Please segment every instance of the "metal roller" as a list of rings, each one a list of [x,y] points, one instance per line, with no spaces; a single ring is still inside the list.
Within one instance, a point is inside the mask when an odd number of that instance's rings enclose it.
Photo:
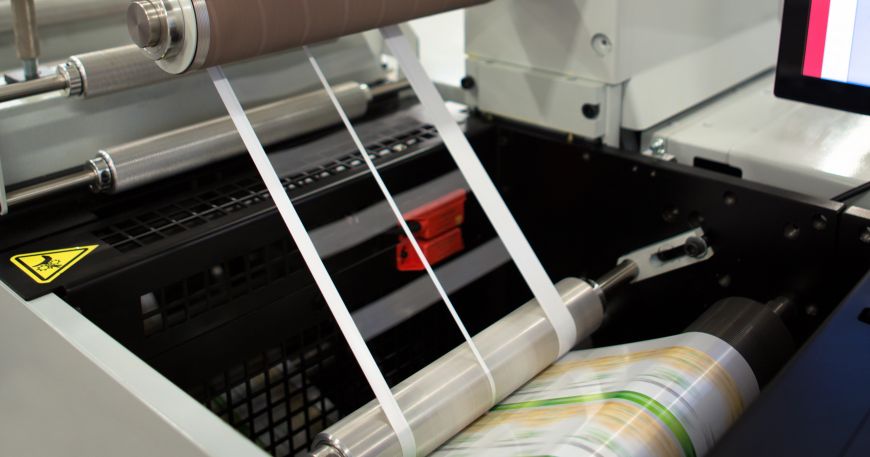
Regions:
[[[108,94],[152,84],[170,79],[174,76],[163,71],[152,61],[143,55],[135,45],[129,45],[86,53],[70,57],[66,62],[58,66],[56,74],[33,80],[0,86],[0,102],[51,92],[62,90],[70,97],[80,96],[86,98]]]
[[[420,455],[428,455],[490,409],[490,390],[488,381],[469,349],[463,344],[394,388],[393,392],[414,433]],[[491,371],[497,388],[496,399],[501,401],[554,362],[558,356],[558,343],[556,334],[537,301],[533,300],[474,337],[474,341]],[[312,453],[313,457],[366,457],[402,455],[399,443],[377,402],[372,402],[331,427],[317,437]],[[570,278],[560,282],[557,287],[577,326],[578,342],[588,337],[601,325],[604,315],[603,290],[586,281]],[[609,290],[629,282],[635,278],[639,270],[633,262],[625,262],[606,276]]]
[[[128,27],[132,40],[165,70],[176,74],[242,60],[279,51],[298,47],[446,11],[477,5],[489,0],[330,0],[139,0],[130,4],[128,11]]]
[[[173,75],[168,75],[148,59],[141,55],[137,47],[133,45],[91,52],[71,57],[67,63],[63,65],[62,72],[71,73],[69,91],[70,96],[80,95],[86,98],[112,93],[152,84],[170,79]],[[77,79],[74,73],[78,72]]]
[[[730,345],[741,354],[751,367],[760,385],[766,385],[790,358],[796,349],[794,340],[782,318],[792,305],[790,300],[783,298],[778,299],[765,305],[747,298],[733,297],[718,302],[697,319],[686,331],[707,333],[718,337]]]
[[[229,117],[225,116],[102,150],[80,170],[35,185],[9,192],[7,196],[8,206],[13,207],[68,190],[88,185],[96,192],[116,193],[128,190],[244,153],[244,145]],[[337,124],[339,117],[325,91],[320,90],[249,109],[247,113],[262,142],[268,145],[306,134]],[[352,82],[333,87],[338,98],[350,118],[358,118],[367,112],[369,103],[373,98],[401,91],[408,87],[405,80],[372,88]]]
[[[156,181],[168,175],[174,175],[237,155],[245,151],[245,147],[229,115],[209,121],[100,151],[98,157],[92,161],[96,170],[107,169],[111,176],[109,184],[100,183],[100,189],[112,193],[124,191]],[[262,144],[272,144],[285,139],[302,135],[339,122],[338,114],[324,91],[319,91],[261,106],[247,112]],[[367,88],[357,83],[347,83],[335,87],[335,93],[348,115],[355,118],[364,115],[371,97]]]

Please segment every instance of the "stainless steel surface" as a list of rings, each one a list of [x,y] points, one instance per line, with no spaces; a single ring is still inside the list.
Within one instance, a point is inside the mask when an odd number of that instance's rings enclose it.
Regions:
[[[419,455],[427,455],[490,409],[491,394],[487,378],[467,346],[463,345],[455,349],[393,389],[394,394],[410,425],[417,441]],[[477,335],[474,340],[491,371],[497,388],[496,398],[501,401],[552,363],[558,357],[558,341],[554,330],[537,302],[533,300]],[[366,457],[402,455],[397,439],[377,403],[373,401],[319,435],[312,456]],[[585,281],[567,278],[556,286],[578,325],[578,340],[585,339],[601,324],[603,313],[603,306],[595,289]]]
[[[119,192],[153,182],[163,178],[238,155],[246,151],[242,141],[229,116],[215,119],[101,151],[112,171],[113,181],[109,192]],[[325,92],[317,91],[251,109],[247,112],[261,142],[268,145],[339,123],[339,117]],[[336,95],[350,117],[359,117],[366,112],[370,96],[367,90],[357,83],[347,83],[335,87]]]
[[[68,61],[58,66],[56,75],[35,80],[0,86],[0,102],[6,101],[58,90],[66,90],[67,96],[82,96],[86,98],[108,94],[152,84],[170,79],[175,76],[162,70],[151,60],[144,56],[136,45],[129,45],[86,53],[70,57]]]
[[[85,97],[92,97],[117,92],[147,85],[171,79],[175,75],[169,74],[162,70],[151,60],[146,57],[137,46],[133,45],[124,46],[77,55],[70,58],[70,62],[76,66],[81,75],[82,81],[82,88],[81,95]]]
[[[9,207],[12,207],[40,199],[46,196],[69,190],[83,187],[95,181],[95,175],[92,169],[84,169],[79,171],[34,185],[13,191],[7,193],[7,203]]]
[[[25,79],[30,80],[38,78],[38,60],[40,53],[36,16],[34,0],[11,0],[11,7],[12,13],[14,20],[14,33],[17,55],[24,65],[24,71]]]
[[[37,79],[4,85],[0,85],[0,103],[7,101],[54,91],[66,89],[67,85],[66,79],[60,75],[56,75]]]
[[[330,446],[321,446],[314,451],[311,455],[311,457],[343,457],[342,453]]]
[[[145,46],[140,46],[148,57],[155,61],[170,58],[176,55],[180,49],[185,36],[185,22],[180,0],[139,0],[129,4],[127,12],[127,28],[132,40],[136,43],[143,42]],[[152,32],[157,35],[152,37]]]
[[[23,204],[76,187],[89,186],[96,192],[104,191],[112,193],[124,191],[244,153],[244,146],[229,116],[216,119],[101,151],[96,158],[88,162],[85,170],[33,185],[7,194],[7,203],[9,207]],[[318,130],[339,123],[339,117],[325,92],[316,91],[248,110],[247,112],[260,139],[265,144],[271,144]],[[362,116],[367,110],[371,95],[366,87],[357,83],[348,83],[334,87],[335,93],[350,118]]]
[[[39,78],[39,60],[35,58],[31,59],[22,59],[23,73],[25,80],[33,80]]]
[[[127,21],[128,31],[133,42],[140,48],[151,47],[157,44],[161,36],[162,26],[160,18],[160,13],[156,6],[149,1],[137,1],[130,4],[127,11]]]
[[[630,260],[626,260],[621,263],[615,268],[601,277],[597,282],[598,288],[603,295],[606,296],[615,289],[631,282],[639,275],[640,270],[636,263]]]
[[[197,37],[196,50],[192,65],[196,68],[203,68],[211,42],[211,19],[209,15],[208,8],[205,0],[192,0],[193,7],[197,32]]]

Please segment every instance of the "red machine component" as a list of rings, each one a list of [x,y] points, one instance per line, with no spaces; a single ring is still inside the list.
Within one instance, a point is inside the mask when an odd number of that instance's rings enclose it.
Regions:
[[[429,240],[463,224],[465,217],[465,203],[467,199],[467,190],[462,189],[451,192],[442,197],[404,214],[404,218],[411,226],[417,239]]]
[[[418,243],[424,255],[431,265],[435,265],[455,254],[465,249],[461,228],[455,228],[431,240],[426,240],[418,239]],[[409,239],[400,235],[400,241],[396,248],[397,264],[398,271],[423,271],[424,267],[422,262],[415,252]]]
[[[465,203],[467,199],[467,190],[461,189],[450,193],[442,197],[404,214],[404,218],[412,229],[424,255],[431,265],[435,265],[455,254],[465,249],[461,228],[465,218]],[[409,239],[401,234],[396,250],[397,270],[402,271],[419,271],[424,270],[423,264],[417,255]]]

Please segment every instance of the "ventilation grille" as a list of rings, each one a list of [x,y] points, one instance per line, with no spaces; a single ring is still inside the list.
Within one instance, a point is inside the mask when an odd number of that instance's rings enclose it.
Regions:
[[[327,367],[334,364],[336,357],[333,349],[331,327],[324,325],[289,340],[279,347],[267,351],[212,378],[192,394],[218,416],[265,450],[278,457],[302,455],[309,450],[316,435],[340,419],[336,405],[320,391],[317,386]],[[288,348],[297,348],[292,352],[288,352]]]
[[[316,435],[373,398],[371,392],[331,319],[289,339],[278,347],[272,348],[211,378],[191,394],[221,418],[268,452],[278,457],[308,455]],[[372,352],[388,383],[394,386],[432,362],[460,342],[458,334],[453,338],[443,336],[443,329],[451,323],[446,313],[434,314],[430,312],[416,317],[416,324],[402,326],[392,331],[390,337],[369,342]],[[325,392],[331,392],[339,396],[332,399]]]
[[[228,260],[173,284],[141,296],[140,301],[142,326],[145,336],[151,336],[180,325],[208,311],[213,310],[241,297],[264,288],[273,283],[288,276],[302,267],[300,257],[291,254],[291,245],[288,238],[251,251],[245,255]]]
[[[230,184],[225,184],[182,200],[113,224],[92,233],[101,241],[122,252],[128,252],[153,243],[257,204],[270,198],[260,179],[244,178]],[[365,165],[359,152],[343,156],[332,163],[291,176],[282,178],[283,185],[290,192],[339,175],[343,175]],[[367,146],[371,158],[375,160],[408,152],[420,143],[437,136],[433,126],[427,124],[406,134],[388,138]]]

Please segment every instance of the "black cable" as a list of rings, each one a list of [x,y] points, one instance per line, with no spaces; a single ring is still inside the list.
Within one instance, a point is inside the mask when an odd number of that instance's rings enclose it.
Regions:
[[[849,190],[836,196],[832,198],[833,201],[842,203],[852,199],[870,191],[870,181],[859,186]]]

